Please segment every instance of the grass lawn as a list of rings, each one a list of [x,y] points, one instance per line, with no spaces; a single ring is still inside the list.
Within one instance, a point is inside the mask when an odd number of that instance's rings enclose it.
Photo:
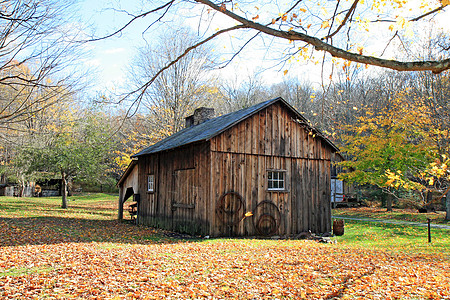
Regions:
[[[419,227],[379,223],[355,221],[353,220],[345,220],[345,235],[337,238],[338,243],[342,245],[347,245],[353,247],[362,247],[368,249],[379,249],[384,251],[388,251],[402,253],[426,253],[430,254],[443,255],[450,261],[450,230],[431,228],[432,243],[428,243],[428,233],[426,227]]]
[[[445,254],[450,260],[450,230],[431,228],[432,243],[428,243],[428,233],[426,227],[416,227],[408,225],[399,225],[358,221],[354,220],[345,220],[345,235],[341,237],[337,237],[338,242],[342,244],[361,247],[382,249],[394,251],[414,253],[426,253]],[[445,214],[441,212],[437,213],[420,213],[410,210],[395,209],[391,212],[386,212],[385,208],[377,208],[360,207],[356,208],[343,208],[333,209],[332,215],[336,217],[342,216],[344,217],[367,218],[393,220],[416,222],[427,223],[427,218],[430,218],[432,223],[439,224],[450,225],[448,221],[444,220]]]
[[[166,237],[163,231],[116,221],[117,197],[100,194],[74,197],[67,210],[60,209],[60,198],[14,198],[0,197],[0,298],[35,299],[81,298],[86,299],[163,299],[167,298],[266,299],[443,299],[450,297],[450,267],[448,231],[434,232],[433,244],[427,244],[423,229],[409,228],[401,226],[346,221],[345,235],[337,238],[338,244],[320,244],[314,241],[243,239],[216,239],[183,241]]]
[[[428,218],[431,219],[431,222],[437,224],[449,224],[450,226],[450,221],[445,220],[445,212],[427,213],[418,213],[417,210],[395,209],[391,212],[387,212],[385,208],[357,207],[353,208],[337,208],[332,211],[333,216],[342,216],[355,217],[368,218],[389,219],[405,221],[418,222],[426,223]]]
[[[0,197],[0,213],[2,217],[24,218],[39,217],[56,217],[89,219],[102,220],[110,220],[117,215],[117,203],[118,196],[99,193],[76,195],[68,198],[68,209],[61,209],[61,197],[44,197],[38,198],[34,197],[28,198]]]

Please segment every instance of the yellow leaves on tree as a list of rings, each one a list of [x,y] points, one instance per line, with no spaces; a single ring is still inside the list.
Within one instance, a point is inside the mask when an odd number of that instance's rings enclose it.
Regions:
[[[405,100],[406,91],[401,91],[384,107],[375,109],[365,108],[368,113],[357,118],[357,124],[342,126],[346,133],[342,137],[346,144],[342,149],[351,159],[341,164],[349,168],[349,172],[341,177],[351,182],[366,183],[385,188],[415,190],[423,188],[421,183],[417,181],[421,171],[426,170],[429,163],[433,156],[433,146],[429,142],[426,128],[429,124],[428,112],[426,107],[416,105]]]
[[[330,27],[330,24],[328,20],[324,21],[323,21],[321,25],[321,28],[324,29]]]
[[[364,54],[363,53],[363,49],[365,49],[361,46],[359,46],[358,48],[357,46],[357,50],[360,55]]]

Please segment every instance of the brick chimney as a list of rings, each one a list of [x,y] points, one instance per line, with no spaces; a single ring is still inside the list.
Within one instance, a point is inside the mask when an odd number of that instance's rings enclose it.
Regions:
[[[195,110],[193,115],[189,116],[185,118],[186,122],[186,128],[200,124],[210,119],[214,118],[215,115],[214,108],[212,108],[200,107]]]

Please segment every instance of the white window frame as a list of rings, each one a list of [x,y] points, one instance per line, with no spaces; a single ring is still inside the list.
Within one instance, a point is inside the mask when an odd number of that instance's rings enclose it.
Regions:
[[[286,191],[286,171],[284,170],[267,170],[267,190],[270,191]],[[280,188],[280,182],[282,186]]]
[[[154,192],[155,182],[155,178],[154,174],[148,174],[147,179],[147,192]]]

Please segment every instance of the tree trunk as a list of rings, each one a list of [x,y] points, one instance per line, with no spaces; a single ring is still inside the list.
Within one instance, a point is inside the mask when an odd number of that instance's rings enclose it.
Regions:
[[[18,195],[16,196],[21,197],[22,197],[24,193],[25,185],[24,179],[22,175],[18,174],[18,180],[20,185],[20,189],[18,191]]]
[[[432,197],[432,191],[430,190],[427,191],[426,204],[428,204],[432,202],[433,195]]]
[[[392,211],[393,195],[389,193],[387,194],[386,203],[386,207],[388,212],[391,212]]]
[[[24,181],[21,180],[20,183],[20,190],[18,192],[18,197],[23,197],[25,188],[25,184]]]
[[[64,171],[61,172],[62,178],[61,192],[62,196],[62,203],[61,208],[66,209],[67,209],[67,180],[66,175]]]
[[[450,190],[449,190],[446,195],[446,215],[445,220],[450,220]]]

